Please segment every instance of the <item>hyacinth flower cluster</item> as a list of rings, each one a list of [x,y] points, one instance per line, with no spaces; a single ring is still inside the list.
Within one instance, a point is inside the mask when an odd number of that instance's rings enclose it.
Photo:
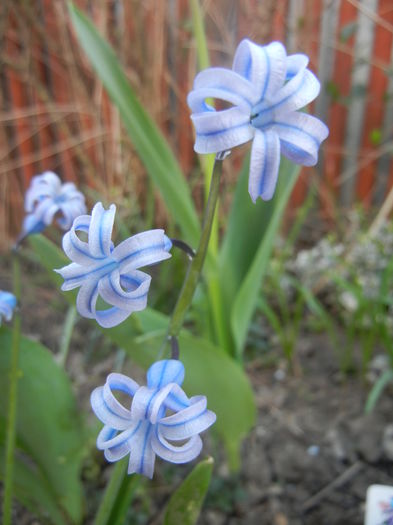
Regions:
[[[110,462],[118,461],[129,454],[128,473],[139,473],[151,478],[153,474],[156,455],[167,461],[174,463],[186,463],[196,458],[202,450],[202,441],[199,434],[213,424],[216,418],[215,414],[207,409],[207,401],[205,396],[194,396],[189,399],[181,387],[184,377],[184,366],[179,360],[163,360],[152,364],[147,373],[147,386],[139,386],[136,382],[122,374],[114,373],[109,375],[104,386],[96,388],[91,395],[91,403],[96,416],[105,424],[97,439],[97,447],[104,452],[106,459]],[[113,391],[120,391],[132,398],[129,407],[121,404],[114,395]],[[168,410],[174,412],[167,416]]]
[[[59,177],[51,171],[47,171],[32,178],[31,184],[26,193],[25,198],[25,210],[27,213],[24,220],[20,237],[18,242],[29,235],[42,232],[47,226],[51,224],[55,215],[60,214],[56,221],[62,230],[69,230],[75,218],[86,212],[85,199],[82,193],[78,191],[74,184],[70,182],[62,183]]]
[[[64,278],[63,291],[80,288],[77,297],[77,311],[84,317],[95,319],[102,327],[109,328],[117,325],[123,321],[133,312],[143,310],[147,304],[147,296],[151,280],[151,276],[137,269],[155,264],[171,257],[169,251],[172,245],[170,240],[161,229],[151,230],[132,236],[115,247],[111,239],[116,209],[114,204],[106,211],[100,202],[94,206],[91,215],[82,215],[76,218],[70,230],[63,238],[63,248],[72,263],[56,271]],[[99,297],[110,306],[104,309],[97,309],[97,301]],[[77,232],[84,232],[88,238],[87,242],[80,239]]]
[[[249,193],[254,203],[259,197],[265,200],[271,199],[274,193],[277,181],[281,153],[296,164],[312,166],[317,163],[319,146],[328,135],[328,128],[318,119],[299,110],[314,100],[320,92],[320,83],[307,66],[309,61],[307,56],[301,54],[287,55],[284,46],[279,42],[274,42],[266,46],[260,46],[245,38],[238,46],[233,62],[232,69],[218,68],[209,68],[199,73],[195,79],[193,89],[188,96],[188,103],[192,111],[191,117],[196,131],[195,151],[202,154],[223,152],[252,140],[249,179]],[[223,102],[231,107],[217,110],[205,101],[209,98]]]
[[[257,198],[272,199],[276,186],[281,154],[298,164],[309,166],[316,165],[320,143],[329,135],[326,126],[316,118],[298,110],[314,100],[320,89],[320,83],[307,67],[309,58],[302,54],[287,55],[284,46],[276,41],[263,47],[244,39],[237,48],[232,69],[210,68],[198,74],[188,98],[196,131],[195,150],[199,153],[217,153],[216,161],[222,162],[231,148],[252,140],[249,186],[249,192],[254,203]],[[188,398],[181,387],[184,377],[184,368],[174,352],[172,358],[155,362],[147,371],[147,386],[141,386],[132,379],[117,373],[110,374],[104,385],[95,389],[90,397],[93,410],[104,426],[97,438],[97,446],[111,463],[129,456],[128,473],[139,473],[152,478],[156,456],[173,463],[186,463],[197,457],[202,449],[200,434],[214,423],[216,415],[208,409],[205,395]],[[111,239],[115,213],[114,204],[107,210],[98,202],[90,214],[77,217],[63,240],[63,249],[72,262],[58,271],[64,279],[63,290],[79,289],[77,297],[77,310],[82,316],[94,319],[104,328],[116,326],[133,313],[145,309],[151,278],[140,269],[169,259],[172,242],[161,229],[152,230],[132,236],[115,247]],[[183,308],[175,323],[177,329],[167,334],[175,342],[198,280],[188,279],[188,272],[172,318],[173,322],[178,304]],[[204,251],[197,262],[199,250],[190,264],[191,271],[194,263],[200,276],[211,230],[206,229]],[[217,99],[231,105],[225,109],[216,109],[206,103],[206,99]],[[119,392],[130,398],[125,407],[116,397]],[[213,221],[215,202],[209,216],[209,200],[205,214]],[[182,293],[188,287],[189,292],[186,301],[181,301]],[[106,305],[105,309],[96,307],[99,297]]]
[[[97,439],[97,447],[105,452],[106,460],[114,462],[130,454],[128,473],[140,473],[152,478],[156,455],[173,463],[186,463],[198,456],[202,448],[200,433],[214,423],[215,415],[207,409],[207,397],[197,396],[189,399],[181,388],[184,377],[184,368],[181,362],[176,360],[164,360],[153,364],[147,374],[147,387],[140,387],[135,381],[121,374],[110,374],[105,385],[93,391],[91,401],[94,412],[105,425]],[[106,211],[101,203],[96,203],[90,215],[76,217],[70,231],[63,237],[63,248],[72,263],[56,271],[65,279],[61,289],[65,291],[79,288],[76,304],[78,312],[84,317],[95,319],[103,328],[111,328],[123,322],[129,315],[146,307],[151,277],[138,268],[156,264],[170,257],[171,241],[161,229],[151,230],[130,237],[115,247],[111,240],[116,208],[113,204]],[[133,398],[130,410],[119,403],[113,394],[117,389]],[[110,307],[102,309],[96,309],[99,296]],[[78,233],[87,234],[87,241],[80,240]],[[181,445],[174,445],[167,440],[174,442],[188,440]],[[167,410],[175,411],[173,415],[165,417]]]
[[[0,291],[0,324],[1,326],[3,317],[6,321],[10,321],[12,318],[13,312],[17,304],[17,300],[15,296],[11,293],[6,291]]]

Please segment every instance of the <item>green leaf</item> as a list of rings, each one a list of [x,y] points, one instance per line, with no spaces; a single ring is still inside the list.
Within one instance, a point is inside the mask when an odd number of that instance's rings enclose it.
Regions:
[[[197,215],[191,199],[188,186],[177,162],[164,137],[139,101],[117,59],[114,52],[107,42],[103,39],[94,26],[79,10],[70,3],[69,10],[71,18],[78,40],[99,77],[119,111],[124,124],[136,150],[145,166],[148,173],[158,188],[166,204],[168,210],[173,216],[189,243],[196,244],[198,239],[200,230]]]
[[[300,167],[282,157],[275,198],[265,205],[268,217],[258,227],[262,230],[264,223],[266,228],[252,262],[246,270],[246,274],[236,295],[231,314],[231,326],[236,346],[237,355],[240,356],[245,343],[248,331],[256,306],[257,299],[261,289],[261,285],[265,276],[274,245],[275,238],[278,232],[285,209],[293,188],[300,172]],[[241,251],[242,233],[238,232],[239,237],[233,236],[232,243],[237,242],[237,249]],[[244,220],[247,231],[251,232],[254,228],[259,228],[253,223],[247,223],[247,215]],[[224,277],[228,280],[232,277],[228,275]]]
[[[254,205],[248,193],[249,157],[244,163],[238,179],[225,234],[219,256],[218,267],[223,312],[222,319],[223,327],[227,332],[230,325],[231,312],[238,291],[251,265],[268,225],[272,207],[271,203],[264,203],[260,200]],[[231,352],[235,354],[235,345],[232,337]]]
[[[377,402],[387,385],[391,382],[393,382],[393,371],[390,369],[384,371],[382,375],[379,377],[377,381],[373,386],[368,396],[365,407],[365,413],[367,414],[371,413],[374,409]]]
[[[57,525],[69,525],[69,521],[58,506],[51,487],[40,471],[33,465],[22,457],[16,456],[14,464],[14,492],[18,500],[28,509],[34,514],[50,521]],[[4,463],[0,461],[0,480],[4,475]],[[0,452],[4,445],[1,441]]]
[[[170,499],[165,514],[164,521],[164,525],[193,525],[197,522],[203,502],[207,492],[212,474],[213,464],[213,459],[209,457],[198,464],[187,477],[173,494]]]
[[[217,420],[214,426],[224,441],[232,468],[237,469],[239,462],[239,444],[254,424],[256,412],[252,389],[246,375],[240,366],[222,350],[208,341],[183,332],[179,338],[179,343],[182,361],[186,369],[185,390],[189,395],[207,395],[209,408],[217,414]],[[147,334],[132,338],[125,322],[117,327],[105,332],[111,339],[127,352],[130,357],[146,369],[158,358],[163,343],[165,339],[167,326]]]
[[[18,457],[27,458],[26,462],[18,461],[15,476],[16,496],[24,503],[44,517],[48,512],[55,523],[80,523],[83,511],[83,493],[80,479],[81,457],[84,446],[84,436],[81,430],[82,426],[69,380],[66,374],[55,362],[51,353],[40,344],[22,337],[20,348],[17,420],[17,445]],[[12,331],[2,326],[0,333],[0,443],[4,443],[4,432],[8,401],[8,379],[10,364]],[[36,486],[30,486],[36,477],[37,482]]]

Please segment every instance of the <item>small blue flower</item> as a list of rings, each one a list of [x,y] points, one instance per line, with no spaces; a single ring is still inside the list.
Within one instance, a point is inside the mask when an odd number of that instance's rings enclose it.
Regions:
[[[12,317],[13,311],[15,309],[17,302],[16,297],[12,293],[4,291],[0,291],[0,326],[3,317],[8,321],[10,321]]]
[[[301,54],[287,56],[284,46],[277,41],[265,46],[260,46],[245,38],[238,46],[233,63],[232,70],[221,68],[208,68],[197,75],[194,82],[194,89],[188,94],[188,103],[192,111],[191,117],[196,129],[195,151],[202,154],[226,151],[236,146],[252,140],[251,158],[249,180],[249,192],[254,203],[259,196],[264,200],[270,200],[275,192],[281,153],[297,164],[311,166],[316,165],[320,144],[328,135],[328,129],[319,119],[298,110],[315,99],[320,89],[320,84],[316,77],[307,69],[308,57]],[[207,98],[218,99],[231,107],[216,110],[205,102]]]
[[[65,291],[80,287],[76,303],[78,312],[84,317],[93,318],[103,327],[113,327],[125,320],[133,312],[143,310],[146,306],[151,277],[138,269],[142,267],[155,264],[172,256],[168,253],[172,246],[171,242],[161,229],[151,230],[132,236],[114,247],[111,239],[116,207],[112,204],[108,210],[104,209],[101,203],[97,203],[92,210],[92,215],[82,215],[76,218],[70,230],[63,238],[63,248],[66,254],[73,262],[57,271],[65,280],[61,289]],[[111,308],[97,310],[96,305],[99,295]],[[80,240],[76,232],[83,232],[88,235],[88,242]]]
[[[39,233],[45,229],[52,221],[55,214],[60,211],[61,215],[57,220],[60,227],[64,230],[68,230],[71,226],[74,219],[78,216],[86,212],[85,199],[82,193],[78,191],[73,183],[66,183],[62,184],[60,178],[53,172],[47,171],[40,175],[33,177],[31,184],[25,195],[25,211],[28,213],[24,220],[21,238],[23,238],[30,234]]]
[[[151,478],[153,474],[156,455],[167,461],[174,463],[187,463],[196,458],[202,450],[202,441],[199,435],[216,421],[216,415],[207,408],[206,396],[196,396],[188,398],[180,386],[184,379],[184,366],[179,360],[163,360],[152,364],[147,373],[147,386],[139,386],[136,382],[124,375],[115,373],[109,375],[104,386],[96,388],[91,395],[92,408],[96,415],[105,425],[99,434],[97,440],[97,448],[104,451],[105,458],[110,462],[118,461],[129,454],[128,474],[139,473]],[[134,398],[125,407],[116,398],[113,391],[120,391]],[[169,410],[172,415],[166,415]]]

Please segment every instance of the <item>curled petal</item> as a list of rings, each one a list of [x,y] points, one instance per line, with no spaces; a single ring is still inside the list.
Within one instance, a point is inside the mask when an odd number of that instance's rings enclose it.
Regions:
[[[149,388],[161,388],[171,383],[182,384],[184,380],[184,366],[181,361],[169,359],[156,362],[150,367],[147,373],[147,384]]]
[[[109,304],[129,311],[129,313],[142,310],[146,307],[147,301],[147,295],[152,277],[142,272],[138,271],[129,272],[126,276],[121,277],[118,269],[114,269],[111,273],[104,276],[98,283],[98,291],[102,298]],[[126,285],[126,289],[122,288],[122,283]]]
[[[92,212],[88,240],[89,248],[91,255],[96,258],[102,258],[110,256],[112,245],[111,238],[114,220],[116,209],[116,207],[113,203],[108,210],[105,210],[100,202],[94,206]]]
[[[276,186],[280,161],[280,142],[277,133],[270,130],[265,131],[257,131],[255,135],[252,147],[250,164],[249,185],[249,193],[254,203],[259,196],[264,200],[268,200],[272,198]]]
[[[154,434],[153,427],[148,421],[143,421],[132,439],[130,457],[128,467],[128,474],[135,473],[139,473],[151,478],[153,476],[155,461],[155,454],[152,448],[151,443],[152,435]]]
[[[295,76],[300,70],[305,70],[309,62],[309,58],[303,54],[295,54],[287,56],[286,67],[286,80],[289,80]]]
[[[295,163],[307,166],[312,166],[316,164],[318,159],[318,151],[321,143],[328,135],[328,129],[322,121],[306,113],[296,112],[287,115],[283,121],[276,121],[273,127],[280,139],[281,151],[285,156]]]
[[[132,423],[130,427],[119,433],[114,429],[108,426],[104,426],[97,438],[97,449],[105,451],[105,458],[110,462],[114,462],[119,460],[126,456],[132,450],[132,438],[138,431],[142,423],[137,421]]]
[[[112,257],[118,262],[120,273],[150,265],[155,264],[171,257],[171,255],[168,251],[172,245],[162,229],[157,229],[140,233],[129,238],[118,245],[112,252]]]
[[[194,114],[191,117],[195,127],[197,136],[194,148],[198,153],[207,153],[218,152],[230,149],[248,141],[252,138],[254,131],[250,124],[250,112],[245,112],[239,108],[234,107],[226,110],[216,111]]]
[[[216,419],[216,415],[211,411],[207,409],[207,401],[205,396],[196,396],[190,399],[191,405],[188,407],[173,415],[161,419],[158,424],[161,435],[165,438],[171,440],[183,440],[202,432],[212,425]]]
[[[250,124],[249,119],[244,123],[234,127],[206,134],[197,134],[194,149],[198,153],[206,154],[209,153],[216,153],[229,150],[238,145],[243,144],[252,139],[255,133],[255,129]],[[197,120],[198,115],[192,115],[192,121]]]
[[[270,110],[274,110],[275,115],[285,115],[289,112],[295,111],[305,106],[314,100],[318,96],[320,89],[320,83],[313,73],[307,69],[300,71],[282,87],[272,101],[270,108]]]
[[[257,88],[258,97],[253,104],[255,104],[262,98],[269,97],[276,92],[277,89],[281,87],[285,79],[286,73],[286,52],[284,46],[279,42],[273,42],[266,46],[260,46],[245,38],[239,45],[236,51],[233,64],[233,70],[248,79]]]
[[[158,456],[167,461],[177,464],[186,463],[191,461],[199,455],[202,449],[202,441],[198,434],[192,437],[184,444],[180,446],[173,445],[166,440],[160,433],[160,429],[156,427],[151,440],[151,446],[153,450]]]
[[[98,419],[108,426],[115,430],[124,430],[130,427],[131,423],[131,417],[127,417],[124,412],[120,413],[114,412],[107,403],[104,396],[104,387],[99,387],[94,389],[91,395],[90,401],[93,410]]]
[[[99,279],[109,272],[113,271],[117,264],[112,260],[104,260],[100,263],[89,266],[83,266],[77,263],[72,263],[62,268],[55,271],[61,275],[65,280],[61,288],[64,291],[71,290],[80,286],[87,282],[87,281],[97,283]]]
[[[243,76],[234,71],[223,68],[218,68],[212,67],[200,72],[195,78],[192,95],[190,93],[188,101],[191,108],[194,112],[205,111],[207,106],[203,101],[208,97],[202,95],[205,91],[210,89],[223,91],[222,96],[214,95],[214,98],[219,98],[240,106],[247,110],[258,101],[259,95],[257,88]]]
[[[91,263],[99,260],[91,255],[88,243],[80,240],[76,232],[81,231],[85,232],[89,229],[91,218],[89,215],[81,215],[75,219],[69,232],[64,235],[62,243],[63,249],[67,256],[73,261],[82,265]]]

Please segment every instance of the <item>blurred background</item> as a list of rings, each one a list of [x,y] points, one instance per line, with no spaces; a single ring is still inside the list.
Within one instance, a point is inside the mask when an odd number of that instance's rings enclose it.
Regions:
[[[335,220],[339,210],[360,203],[367,209],[383,205],[392,184],[393,118],[393,1],[387,0],[208,0],[203,2],[211,64],[230,66],[235,48],[244,36],[262,44],[278,39],[285,43],[289,53],[303,52],[310,56],[310,66],[320,79],[323,90],[310,110],[327,123],[330,129],[330,137],[324,145],[317,169],[305,169],[292,195],[292,211],[304,202],[311,184],[316,185],[319,208],[325,218]],[[21,228],[23,195],[33,175],[52,169],[64,179],[75,181],[92,195],[97,191],[103,199],[122,203],[134,213],[146,210],[153,188],[149,187],[145,174],[121,125],[117,109],[113,106],[73,37],[65,2],[61,0],[3,0],[0,9],[0,135],[0,245],[4,249]],[[87,12],[116,50],[132,84],[148,111],[166,134],[193,188],[195,199],[201,201],[202,179],[197,172],[197,158],[193,151],[193,136],[186,99],[196,73],[197,61],[188,0],[145,1],[127,0],[78,0],[77,5]],[[164,220],[165,212],[157,201],[156,220]],[[235,152],[232,164],[238,166],[237,157],[243,153]],[[230,169],[225,184],[231,184]]]

